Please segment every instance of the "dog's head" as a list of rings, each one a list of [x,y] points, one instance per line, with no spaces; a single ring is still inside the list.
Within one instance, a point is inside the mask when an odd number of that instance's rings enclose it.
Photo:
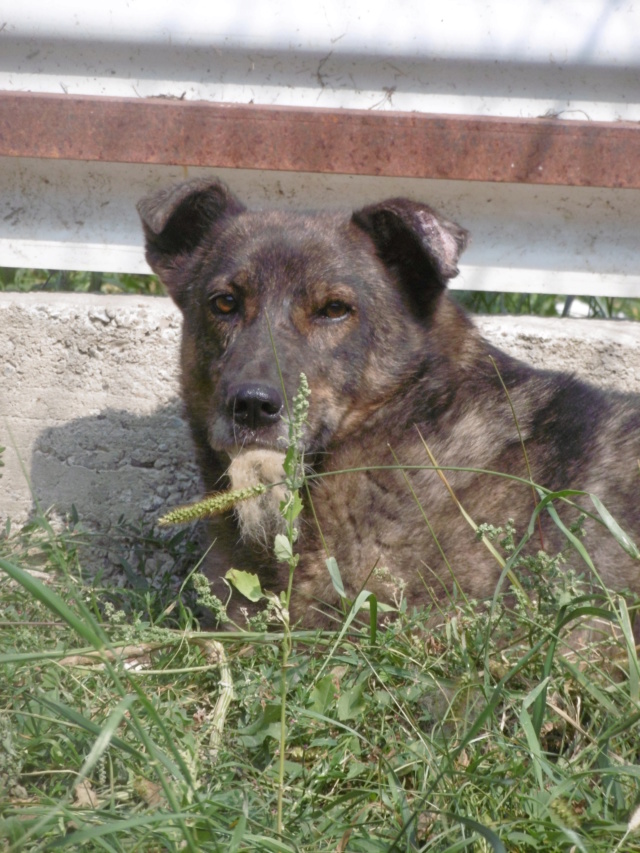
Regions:
[[[426,344],[448,280],[457,274],[457,261],[468,236],[462,228],[438,216],[429,206],[404,199],[391,199],[362,209],[350,215],[330,213],[305,214],[277,211],[249,211],[218,181],[204,179],[181,184],[142,200],[138,206],[146,238],[146,258],[184,314],[182,361],[184,395],[194,431],[204,434],[212,450],[233,455],[242,447],[278,448],[287,431],[285,397],[290,401],[298,385],[300,373],[305,371],[311,388],[311,405],[305,443],[309,453],[321,452],[356,431],[423,368],[430,347]]]

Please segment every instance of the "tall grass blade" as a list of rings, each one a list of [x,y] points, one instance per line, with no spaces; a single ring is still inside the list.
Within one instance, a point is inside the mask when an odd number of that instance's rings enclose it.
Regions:
[[[540,701],[545,702],[549,678],[545,677],[523,700],[519,719],[527,740],[534,762],[534,769],[539,787],[543,788],[544,782],[542,772],[543,766],[552,779],[554,775],[548,773],[548,764],[544,759],[540,746],[540,737],[541,721],[531,717],[528,710],[532,705],[535,707],[540,705]]]
[[[136,699],[134,695],[129,694],[118,702],[101,728],[92,748],[82,766],[76,780],[76,785],[84,781],[112,742],[116,742],[115,733],[125,715],[129,711]],[[116,740],[121,744],[120,738]]]
[[[334,557],[328,557],[325,562],[334,588],[342,600],[345,599],[346,595],[343,583],[337,562]]]
[[[158,811],[152,814],[140,814],[128,819],[116,820],[110,820],[97,826],[83,828],[48,843],[46,850],[62,849],[69,847],[75,850],[81,850],[79,845],[112,835],[117,838],[135,838],[134,832],[147,827],[163,827],[169,819],[175,820],[179,818],[186,820],[193,816],[186,812],[178,814],[173,813],[169,815],[163,811]],[[132,850],[136,848],[132,844]],[[136,849],[144,849],[143,846]]]
[[[495,832],[482,824],[472,819],[457,814],[449,813],[445,814],[453,821],[461,823],[468,828],[472,830],[485,839],[495,853],[508,853],[504,844]]]
[[[318,682],[327,666],[333,657],[337,649],[355,618],[368,601],[375,598],[374,594],[366,590],[362,590],[356,598],[335,640],[331,649],[314,680],[314,684]]]
[[[629,693],[632,701],[636,706],[640,705],[640,665],[633,628],[632,619],[626,602],[621,596],[617,596],[614,600],[614,609],[617,616],[617,620],[622,632],[627,656]]]
[[[590,493],[589,497],[603,522],[609,531],[628,555],[637,560],[640,560],[640,551],[636,545],[611,515],[603,504],[595,495]]]
[[[77,615],[54,590],[48,587],[28,572],[23,570],[4,559],[0,557],[0,568],[63,621],[75,632],[98,650],[103,648],[106,641],[104,636],[96,624],[91,624],[81,619]]]
[[[88,733],[99,738],[103,731],[104,727],[87,718],[79,712],[72,708],[43,696],[34,696],[35,700],[57,714],[60,718],[65,719],[70,723],[82,729]],[[115,746],[133,757],[142,760],[144,757],[142,753],[132,747],[120,738],[111,733],[110,742]],[[118,707],[129,698],[125,696],[116,707]],[[125,711],[130,707],[133,696],[126,706]]]

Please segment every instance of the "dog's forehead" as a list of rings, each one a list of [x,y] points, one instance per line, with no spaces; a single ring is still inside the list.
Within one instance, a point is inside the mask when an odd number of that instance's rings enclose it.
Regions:
[[[233,218],[228,224],[223,236],[224,241],[233,243],[236,248],[254,252],[264,247],[278,246],[296,251],[312,252],[322,250],[341,242],[348,220],[343,216],[319,213],[296,213],[288,211],[267,210],[263,211],[247,211]]]
[[[309,288],[325,288],[340,284],[360,290],[363,280],[377,280],[382,291],[384,274],[378,257],[368,236],[353,224],[349,212],[299,212],[275,210],[247,211],[229,218],[215,235],[206,253],[211,278],[228,279],[264,297],[271,295],[281,298],[285,287],[292,297],[295,292],[311,292]]]

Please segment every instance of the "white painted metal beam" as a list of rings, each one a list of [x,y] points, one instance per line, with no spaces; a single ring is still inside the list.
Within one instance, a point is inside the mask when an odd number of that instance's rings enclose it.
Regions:
[[[174,0],[110,0],[98,5],[65,0],[47,6],[39,0],[23,0],[2,11],[0,18],[0,89],[142,97],[165,96],[226,102],[533,117],[551,113],[567,118],[640,121],[640,5],[616,0],[487,0],[453,0],[447,4],[400,0],[392,7],[380,0],[330,0],[306,5],[294,0],[246,0],[242,3],[178,2]],[[218,170],[238,194],[253,204],[354,207],[389,195],[406,194],[429,201],[469,228],[474,238],[455,286],[477,289],[596,295],[640,296],[638,241],[640,230],[640,191],[461,183],[455,182]],[[0,158],[0,265],[114,271],[146,271],[134,201],[157,186],[203,172],[197,169]]]
[[[469,229],[472,241],[463,258],[460,276],[451,284],[455,288],[490,291],[527,292],[628,297],[640,294],[638,255],[638,193],[634,191],[497,184],[238,170],[215,170],[246,203],[257,208],[272,205],[289,208],[353,208],[387,197],[406,195],[426,201]],[[135,208],[136,200],[158,186],[210,173],[208,170],[161,167],[0,158],[0,176],[5,175],[0,201],[0,265],[123,272],[149,272],[143,256],[141,232]]]

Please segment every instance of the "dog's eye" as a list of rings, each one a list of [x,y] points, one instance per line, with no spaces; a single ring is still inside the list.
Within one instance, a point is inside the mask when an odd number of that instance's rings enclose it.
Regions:
[[[323,319],[334,320],[339,320],[351,313],[352,309],[348,304],[340,300],[330,300],[318,313]]]
[[[237,312],[238,308],[238,303],[236,299],[232,294],[226,293],[212,295],[209,299],[209,306],[212,313],[219,316],[228,316]]]

